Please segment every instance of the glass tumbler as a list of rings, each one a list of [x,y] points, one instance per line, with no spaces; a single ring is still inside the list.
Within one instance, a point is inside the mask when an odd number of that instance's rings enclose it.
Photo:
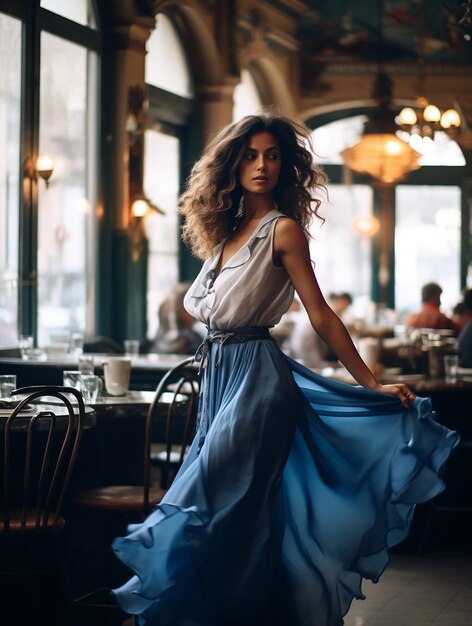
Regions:
[[[79,356],[78,363],[78,369],[82,375],[94,375],[94,361],[93,356],[85,355],[81,355],[83,356]]]
[[[81,390],[85,405],[86,404],[92,404],[97,402],[98,396],[102,389],[103,384],[101,378],[96,375],[92,375],[86,374],[81,376]]]
[[[11,392],[15,390],[17,386],[17,379],[16,375],[0,375],[0,398],[3,400],[11,400]]]

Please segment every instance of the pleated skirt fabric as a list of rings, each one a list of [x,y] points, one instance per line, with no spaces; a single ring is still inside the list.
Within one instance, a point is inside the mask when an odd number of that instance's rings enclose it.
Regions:
[[[408,533],[415,505],[432,498],[443,490],[442,469],[459,435],[436,422],[429,398],[417,398],[406,410],[395,397],[323,378],[285,356],[272,339],[237,343],[213,344],[203,381],[199,412],[204,418],[182,467],[164,499],[143,523],[129,527],[127,536],[113,541],[114,552],[134,573],[127,583],[113,592],[125,612],[139,615],[139,624],[151,626],[341,626],[353,598],[363,598],[362,578],[377,581],[388,563],[388,548],[402,541]]]

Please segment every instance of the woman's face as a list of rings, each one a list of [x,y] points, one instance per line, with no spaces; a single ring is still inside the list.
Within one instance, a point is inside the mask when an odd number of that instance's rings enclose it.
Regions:
[[[252,135],[249,139],[239,167],[239,175],[240,183],[245,191],[257,194],[271,193],[277,184],[281,166],[281,158],[280,149],[277,140],[268,132],[265,131]]]

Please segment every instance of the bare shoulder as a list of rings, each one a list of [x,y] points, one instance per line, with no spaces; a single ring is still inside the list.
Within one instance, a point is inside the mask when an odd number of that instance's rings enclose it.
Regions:
[[[274,252],[279,255],[284,253],[295,247],[305,246],[307,245],[307,241],[305,233],[302,227],[294,220],[288,217],[282,217],[277,220],[274,236]]]

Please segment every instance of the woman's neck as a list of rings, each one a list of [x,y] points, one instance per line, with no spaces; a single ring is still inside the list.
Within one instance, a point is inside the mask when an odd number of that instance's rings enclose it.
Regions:
[[[264,194],[244,194],[245,212],[245,221],[264,217],[264,216],[275,208],[272,194],[268,195]]]

